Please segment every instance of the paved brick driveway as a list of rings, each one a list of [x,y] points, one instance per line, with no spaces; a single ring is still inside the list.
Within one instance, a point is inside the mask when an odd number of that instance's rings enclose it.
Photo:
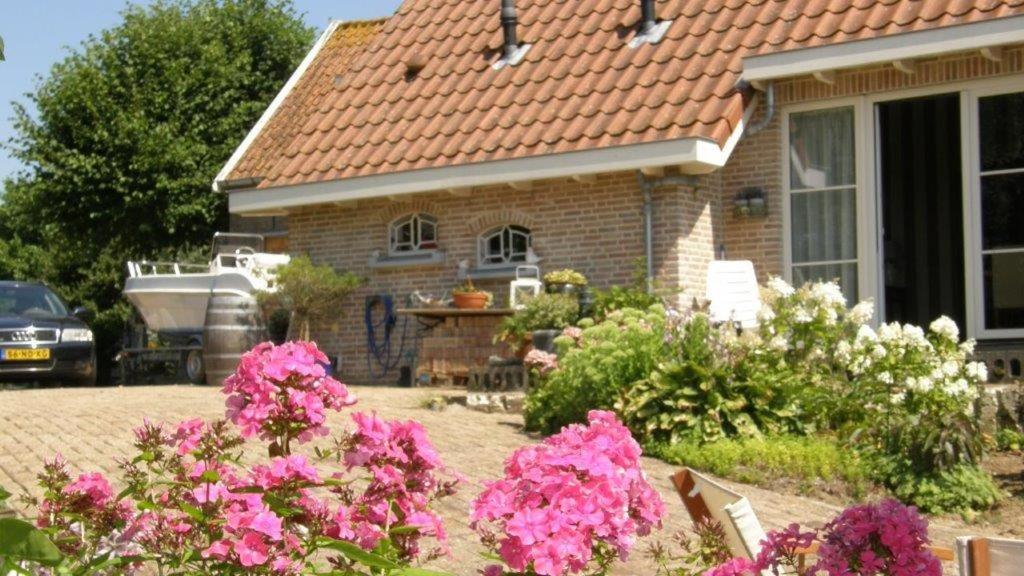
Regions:
[[[131,429],[145,419],[173,422],[196,416],[212,419],[223,417],[222,398],[217,389],[181,386],[108,388],[55,390],[0,391],[0,485],[14,492],[35,490],[34,477],[43,460],[60,451],[76,470],[102,471],[118,478],[119,474],[113,459],[131,452]],[[359,409],[376,411],[386,418],[417,419],[424,424],[447,465],[468,477],[472,483],[446,502],[444,511],[456,559],[436,566],[461,574],[474,574],[483,563],[478,554],[480,550],[466,522],[469,501],[479,490],[479,481],[496,477],[506,456],[517,447],[537,440],[521,432],[521,418],[513,415],[488,415],[453,406],[441,412],[421,408],[422,400],[440,394],[435,390],[378,388],[354,388],[360,400]],[[778,527],[794,521],[815,525],[836,512],[837,507],[807,499],[785,495],[728,482],[750,497],[761,520],[767,527]],[[670,516],[666,531],[688,527],[686,515],[668,479],[674,468],[650,458],[644,466],[667,502]],[[954,534],[979,533],[956,522],[933,523],[932,537],[939,543],[951,543]],[[618,569],[615,574],[654,574],[643,550],[636,551],[628,564]],[[334,429],[346,426],[345,416],[331,417]],[[652,538],[666,537],[665,532]]]

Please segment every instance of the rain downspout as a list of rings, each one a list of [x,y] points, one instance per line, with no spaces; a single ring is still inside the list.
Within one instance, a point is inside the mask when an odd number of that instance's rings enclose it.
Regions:
[[[696,188],[700,182],[698,177],[685,175],[664,177],[650,179],[639,169],[637,173],[638,182],[643,194],[644,243],[645,247],[646,281],[648,294],[654,292],[653,218],[653,192],[655,188],[670,186],[687,187]]]
[[[751,136],[757,134],[769,125],[773,120],[775,113],[775,95],[773,83],[768,83],[764,90],[766,98],[766,109],[763,117],[757,122],[749,126],[744,132],[744,136]]]

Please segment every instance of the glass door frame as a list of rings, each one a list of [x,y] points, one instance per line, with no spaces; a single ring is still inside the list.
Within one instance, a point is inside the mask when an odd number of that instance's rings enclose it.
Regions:
[[[964,222],[964,266],[966,326],[962,327],[968,337],[979,339],[1024,338],[1024,329],[989,330],[984,327],[983,261],[981,257],[980,156],[978,125],[978,99],[983,97],[1024,91],[1024,75],[1017,73],[1011,75],[963,82],[938,84],[926,87],[787,105],[781,111],[781,150],[782,176],[783,264],[784,278],[792,283],[792,234],[790,186],[789,123],[791,114],[809,111],[852,106],[854,110],[856,169],[858,280],[859,299],[872,299],[875,304],[875,324],[885,317],[881,187],[878,103],[888,102],[942,94],[958,94],[960,99],[962,187]]]

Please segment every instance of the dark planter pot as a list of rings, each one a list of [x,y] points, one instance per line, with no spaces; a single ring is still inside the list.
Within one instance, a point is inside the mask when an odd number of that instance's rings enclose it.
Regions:
[[[550,329],[548,330],[537,330],[532,333],[532,345],[534,349],[549,353],[555,353],[555,339],[563,332],[560,330],[556,330]]]
[[[593,316],[595,301],[595,295],[592,289],[588,287],[584,287],[581,292],[579,297],[580,305],[580,318],[587,318]]]
[[[585,287],[574,284],[546,284],[546,291],[551,294],[564,294],[579,297]]]

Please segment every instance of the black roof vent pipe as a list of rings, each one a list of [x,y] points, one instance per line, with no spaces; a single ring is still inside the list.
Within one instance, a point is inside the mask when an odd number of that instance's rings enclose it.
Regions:
[[[504,59],[509,61],[513,59],[519,47],[517,35],[518,20],[515,5],[515,0],[502,0],[501,7],[501,23],[504,34]]]
[[[651,32],[657,26],[656,5],[656,0],[641,0],[641,19],[640,34],[647,34]]]

